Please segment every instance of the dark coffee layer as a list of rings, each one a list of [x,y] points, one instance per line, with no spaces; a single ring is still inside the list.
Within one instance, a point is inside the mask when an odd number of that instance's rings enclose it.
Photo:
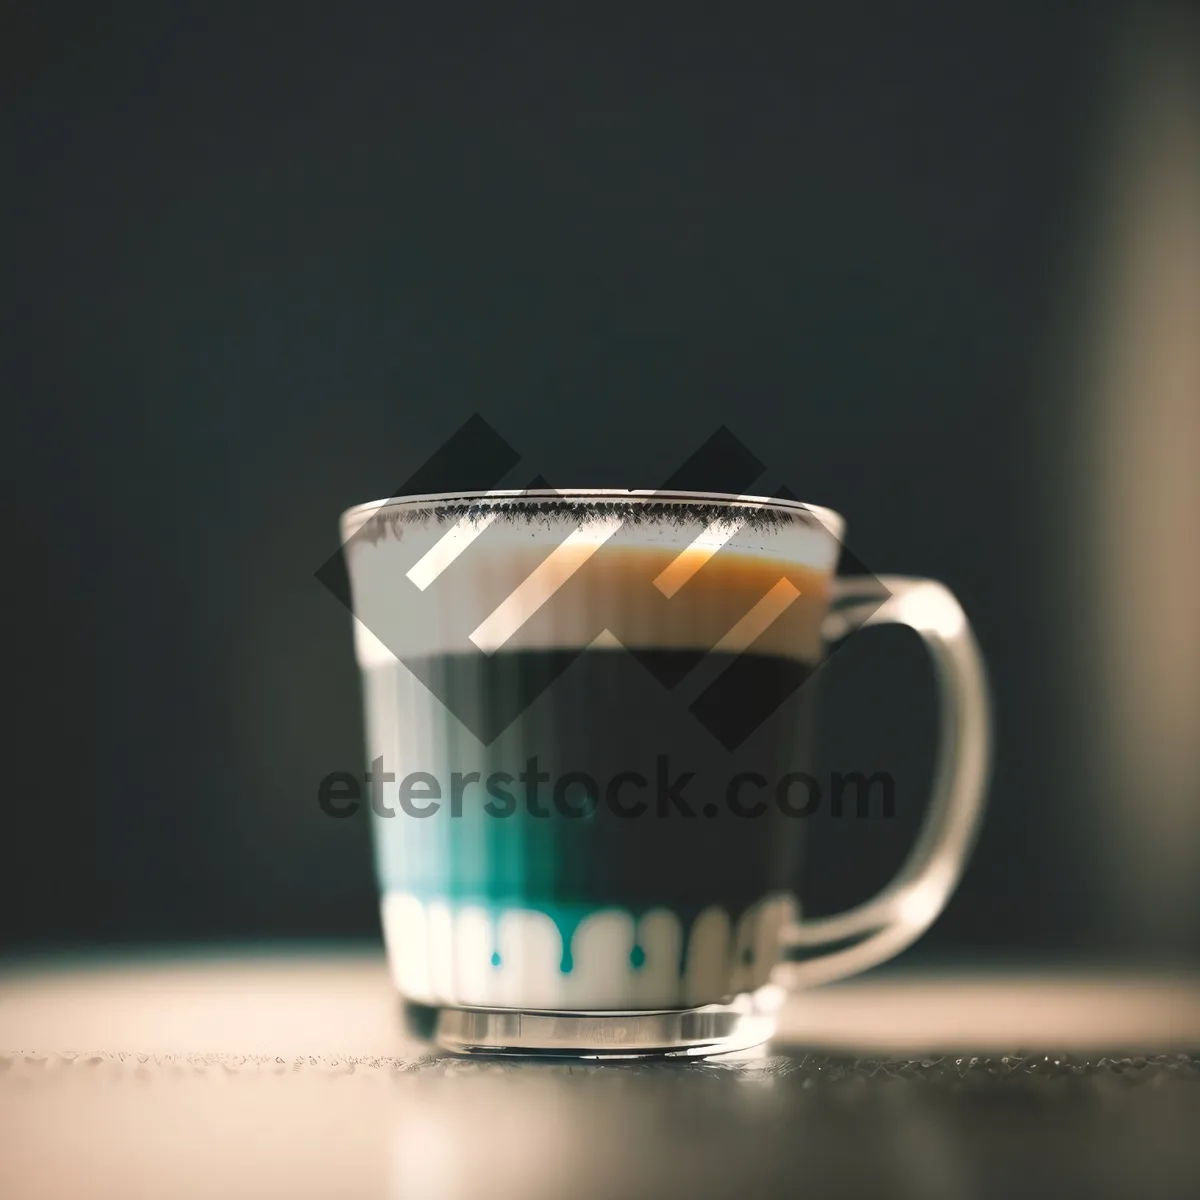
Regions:
[[[666,907],[683,914],[717,902],[736,914],[768,893],[793,888],[801,823],[780,813],[769,789],[784,775],[807,766],[812,663],[772,654],[593,650],[431,656],[404,666],[380,664],[367,672],[370,753],[398,780],[386,797],[397,815],[373,822],[384,890],[536,908],[551,905]],[[396,790],[418,771],[429,776],[413,790],[413,808],[427,807],[435,792],[442,805],[423,818],[405,812]],[[473,726],[500,727],[488,745],[469,731]],[[746,782],[731,795],[731,782],[749,771],[770,786]]]

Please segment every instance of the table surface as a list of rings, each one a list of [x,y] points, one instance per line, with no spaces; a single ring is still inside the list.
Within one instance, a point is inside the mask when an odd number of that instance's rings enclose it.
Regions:
[[[812,1189],[823,1195],[976,1196],[1043,1195],[1200,1196],[1200,979],[1071,975],[880,975],[795,996],[787,1003],[777,1042],[762,1050],[703,1062],[643,1061],[605,1064],[507,1059],[464,1060],[437,1054],[405,1033],[382,959],[376,954],[245,955],[33,968],[0,973],[0,1196],[286,1196],[479,1197],[791,1196]]]

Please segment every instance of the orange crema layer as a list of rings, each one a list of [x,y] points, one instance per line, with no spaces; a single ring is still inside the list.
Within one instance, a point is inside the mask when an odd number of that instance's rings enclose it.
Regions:
[[[783,554],[722,547],[567,540],[550,549],[531,540],[528,545],[510,544],[493,553],[468,549],[420,593],[409,584],[401,564],[389,571],[384,557],[358,567],[355,583],[360,658],[366,665],[392,657],[371,643],[378,640],[398,656],[594,647],[750,651],[814,661],[821,656],[821,625],[828,609],[832,572],[791,560]]]

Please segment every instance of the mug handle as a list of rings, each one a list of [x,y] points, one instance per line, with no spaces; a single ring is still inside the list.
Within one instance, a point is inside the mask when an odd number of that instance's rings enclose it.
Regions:
[[[991,765],[991,713],[985,668],[970,625],[955,596],[942,584],[933,580],[899,577],[835,578],[831,610],[824,630],[827,640],[837,642],[864,626],[887,624],[904,625],[918,632],[931,654],[938,690],[940,733],[930,807],[912,851],[895,879],[872,899],[837,916],[791,922],[782,932],[782,950],[806,949],[850,941],[856,943],[803,961],[784,962],[782,983],[803,988],[855,974],[895,956],[925,932],[941,912],[959,879],[978,832]]]

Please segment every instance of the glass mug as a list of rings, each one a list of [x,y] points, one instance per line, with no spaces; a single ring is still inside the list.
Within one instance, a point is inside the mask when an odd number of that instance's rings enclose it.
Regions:
[[[766,1041],[783,991],[857,973],[898,953],[931,925],[958,882],[982,814],[991,754],[986,675],[967,619],[947,588],[928,579],[835,577],[845,522],[831,510],[784,500],[689,492],[531,490],[402,497],[355,507],[341,518],[365,703],[369,800],[386,948],[394,982],[442,1048],[458,1051],[606,1054],[713,1054]],[[896,879],[873,899],[839,916],[801,921],[796,898],[804,824],[821,787],[810,771],[815,673],[830,644],[865,624],[909,625],[929,648],[938,682],[941,728],[931,804],[915,846]]]

